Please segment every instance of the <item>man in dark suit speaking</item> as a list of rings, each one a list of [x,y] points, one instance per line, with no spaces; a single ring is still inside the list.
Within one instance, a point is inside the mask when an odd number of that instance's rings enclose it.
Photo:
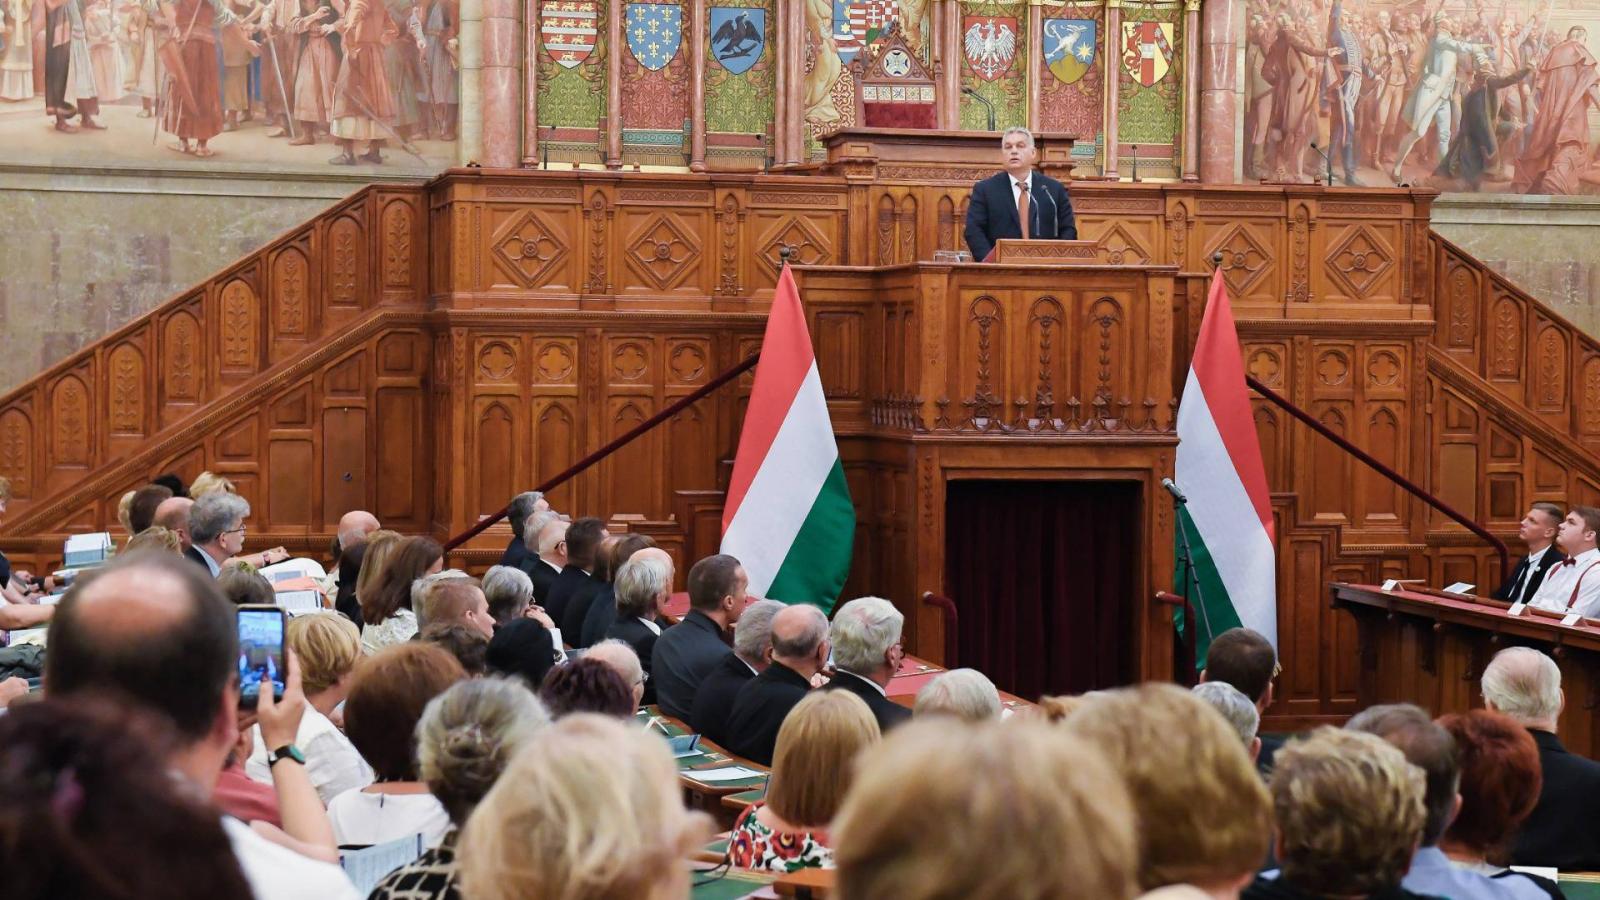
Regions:
[[[964,234],[967,245],[976,260],[987,260],[998,238],[1016,238],[1075,240],[1077,236],[1071,205],[1065,187],[1058,181],[1034,170],[1037,154],[1032,135],[1026,128],[1012,127],[1003,133],[1001,155],[1005,171],[975,184],[966,215]]]

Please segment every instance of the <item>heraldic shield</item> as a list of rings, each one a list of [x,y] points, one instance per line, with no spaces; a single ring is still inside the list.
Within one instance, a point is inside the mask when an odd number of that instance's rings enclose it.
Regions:
[[[629,3],[626,8],[625,33],[628,46],[636,60],[647,70],[657,71],[668,65],[677,54],[681,43],[682,9],[676,3]]]
[[[709,10],[709,45],[713,58],[730,73],[737,75],[749,70],[760,58],[764,51],[766,10],[757,8],[727,7],[711,6]]]
[[[1142,86],[1151,87],[1158,83],[1170,72],[1174,59],[1173,41],[1174,27],[1173,23],[1142,20],[1122,22],[1123,42],[1122,60],[1124,68]]]
[[[983,16],[965,16],[963,22],[963,38],[964,54],[973,72],[984,81],[995,81],[1010,70],[1017,50],[1018,22],[1017,17]]]
[[[1058,18],[1047,18],[1042,20],[1043,42],[1042,46],[1047,66],[1053,75],[1062,82],[1069,84],[1076,83],[1088,73],[1094,63],[1098,41],[1098,22],[1094,20]]]
[[[565,68],[576,68],[588,57],[596,45],[599,12],[596,0],[544,0],[540,8],[540,33],[545,49],[554,61]]]
[[[898,19],[898,0],[831,0],[833,16],[832,35],[841,61],[847,65],[866,47],[872,43],[890,24]]]

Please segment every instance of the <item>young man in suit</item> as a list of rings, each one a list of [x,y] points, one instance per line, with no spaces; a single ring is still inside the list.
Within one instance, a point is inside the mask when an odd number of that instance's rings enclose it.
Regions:
[[[1532,506],[1519,525],[1519,536],[1527,545],[1528,553],[1509,574],[1505,582],[1491,595],[1495,598],[1512,602],[1528,602],[1535,596],[1549,569],[1564,559],[1564,553],[1553,543],[1564,515],[1560,507],[1549,502],[1539,502]]]
[[[690,570],[687,583],[691,608],[678,627],[655,644],[652,671],[662,712],[680,719],[688,719],[695,704],[698,690],[705,678],[731,654],[723,635],[739,621],[746,608],[748,578],[739,561],[731,555],[719,554],[700,559]]]
[[[575,605],[581,605],[585,610],[602,584],[592,575],[602,542],[609,536],[601,519],[593,517],[585,517],[572,522],[566,533],[568,563],[551,585],[545,606],[547,612],[559,627],[566,628],[566,610]],[[578,625],[581,630],[581,616]]]
[[[661,548],[649,547],[637,551],[619,567],[614,579],[617,619],[606,632],[605,638],[621,640],[633,648],[640,660],[646,681],[643,702],[647,705],[655,702],[655,689],[650,680],[653,650],[665,627],[665,606],[671,594],[674,572],[670,555]]]
[[[772,633],[772,662],[768,668],[741,688],[729,716],[726,747],[735,754],[765,766],[771,766],[778,732],[789,711],[801,701],[812,687],[812,679],[823,669],[830,654],[828,618],[817,606],[798,604],[784,609],[774,617]]]
[[[884,732],[910,719],[913,711],[887,698],[886,689],[905,657],[901,639],[904,617],[890,601],[876,597],[862,597],[847,603],[838,610],[829,630],[836,672],[827,689],[851,691],[865,701]]]
[[[999,238],[1018,238],[1074,240],[1078,237],[1070,201],[1063,183],[1032,169],[1038,157],[1032,134],[1025,128],[1011,127],[1002,136],[1001,157],[1005,171],[975,184],[966,216],[964,232],[965,240],[975,260],[986,260]]]
[[[772,620],[786,605],[774,600],[759,600],[746,607],[734,629],[734,652],[725,655],[703,679],[694,694],[693,706],[687,721],[694,730],[718,745],[726,745],[728,719],[739,691],[770,665],[772,645]],[[658,697],[665,708],[664,691],[658,691]],[[665,642],[658,640],[656,647],[658,655]]]

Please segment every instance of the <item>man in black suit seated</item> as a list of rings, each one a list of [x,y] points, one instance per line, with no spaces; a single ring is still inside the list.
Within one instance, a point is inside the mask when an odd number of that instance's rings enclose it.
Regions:
[[[1534,503],[1519,525],[1519,536],[1527,545],[1528,553],[1512,570],[1503,584],[1491,594],[1494,598],[1511,602],[1530,602],[1537,592],[1549,570],[1564,559],[1564,555],[1554,542],[1559,527],[1565,515],[1560,506],[1546,502]]]
[[[676,628],[655,644],[652,668],[659,705],[665,714],[687,720],[695,703],[697,691],[704,679],[731,654],[723,635],[740,620],[747,604],[747,575],[737,559],[730,555],[718,554],[699,560],[690,570],[687,581],[690,610]]]
[[[789,711],[803,699],[812,686],[812,679],[823,670],[830,653],[827,616],[818,608],[808,604],[799,604],[782,609],[774,618],[772,632],[772,664],[740,689],[728,720],[726,747],[733,753],[762,765],[771,766],[778,732]]]
[[[527,557],[532,555],[528,546],[537,536],[526,532],[525,526],[529,518],[537,512],[549,510],[549,505],[540,491],[526,491],[515,496],[508,505],[507,517],[512,529],[513,535],[498,564],[510,566],[521,566]]]
[[[1033,169],[1037,156],[1032,134],[1025,128],[1011,127],[1002,136],[1001,157],[1005,171],[975,184],[966,215],[964,231],[965,241],[975,260],[986,260],[998,239],[1017,238],[1076,240],[1077,234],[1072,210],[1065,186],[1061,182]]]
[[[530,517],[525,528],[531,551],[523,558],[520,569],[528,575],[533,585],[535,602],[544,605],[548,600],[550,588],[567,563],[566,532],[571,523],[553,511],[543,511]]]
[[[786,605],[774,600],[759,600],[747,605],[734,628],[733,652],[725,655],[703,679],[695,692],[693,706],[687,721],[693,730],[716,744],[725,746],[727,739],[727,722],[739,690],[770,665],[772,644],[772,620]],[[656,645],[658,652],[663,643],[659,640]]]
[[[618,568],[614,580],[617,618],[604,635],[607,639],[619,639],[632,647],[640,660],[645,679],[643,702],[646,706],[655,702],[655,688],[651,681],[652,651],[666,625],[665,608],[671,593],[675,569],[670,556],[665,550],[654,547],[647,547],[637,551]]]
[[[1538,801],[1516,837],[1510,855],[1512,865],[1555,867],[1564,870],[1600,870],[1600,831],[1593,827],[1594,811],[1600,808],[1600,763],[1566,751],[1556,735],[1557,723],[1564,701],[1559,668],[1550,657],[1533,648],[1511,647],[1498,652],[1483,672],[1480,683],[1486,707],[1515,719],[1528,730],[1538,745],[1543,778]]]
[[[1206,652],[1206,666],[1199,675],[1200,682],[1217,681],[1232,685],[1255,704],[1262,716],[1273,701],[1273,679],[1279,670],[1275,649],[1265,637],[1248,628],[1237,627],[1225,631],[1213,638]],[[1260,734],[1261,747],[1255,764],[1264,776],[1270,773],[1274,754],[1284,744],[1281,738]]]
[[[566,533],[566,540],[568,562],[551,586],[544,606],[547,612],[559,627],[564,627],[568,608],[580,603],[585,609],[601,587],[601,582],[592,575],[602,542],[609,536],[601,519],[593,517],[583,517],[571,523]]]
[[[835,673],[827,689],[849,690],[866,702],[884,733],[911,718],[911,710],[887,698],[886,688],[899,669],[905,655],[901,640],[904,616],[889,600],[869,596],[850,601],[838,610],[830,628]]]

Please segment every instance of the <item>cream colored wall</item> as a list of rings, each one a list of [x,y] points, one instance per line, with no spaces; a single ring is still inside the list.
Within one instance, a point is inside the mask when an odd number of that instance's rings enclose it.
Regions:
[[[5,337],[5,351],[0,354],[0,392],[8,391],[42,369],[196,283],[279,234],[308,219],[367,182],[343,178],[271,177],[219,174],[197,177],[155,172],[0,170],[0,333]]]
[[[1600,337],[1600,198],[1543,197],[1447,194],[1433,205],[1433,229],[1493,268],[1593,336]]]

